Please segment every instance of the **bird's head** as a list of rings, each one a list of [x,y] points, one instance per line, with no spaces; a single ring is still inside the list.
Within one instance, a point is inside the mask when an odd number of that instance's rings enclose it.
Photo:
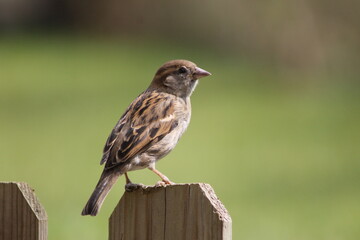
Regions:
[[[196,64],[186,60],[173,60],[166,63],[160,67],[156,73],[152,82],[150,86],[151,89],[155,89],[176,95],[176,96],[185,98],[190,96],[193,91],[198,83],[198,79],[211,75],[210,73],[196,66]]]

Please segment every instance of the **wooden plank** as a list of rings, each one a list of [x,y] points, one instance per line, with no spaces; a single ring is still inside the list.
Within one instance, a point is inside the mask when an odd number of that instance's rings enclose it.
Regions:
[[[131,239],[174,240],[186,239],[209,240],[228,240],[232,239],[232,223],[230,215],[215,194],[211,186],[203,183],[195,183],[191,184],[177,184],[164,187],[148,187],[139,189],[133,192],[125,192],[112,214],[109,220],[109,240]]]
[[[30,188],[28,184],[24,183],[10,182],[0,182],[0,239],[13,240],[47,240],[47,216],[45,210],[41,205],[35,195],[33,189]]]

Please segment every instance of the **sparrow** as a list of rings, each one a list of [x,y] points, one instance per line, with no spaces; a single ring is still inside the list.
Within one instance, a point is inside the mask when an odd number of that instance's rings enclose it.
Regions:
[[[190,97],[198,83],[198,79],[211,75],[210,73],[198,67],[192,62],[185,60],[172,60],[162,65],[157,71],[149,87],[136,98],[130,105],[115,126],[107,139],[100,164],[105,164],[104,169],[98,182],[93,192],[83,210],[81,215],[87,215],[96,216],[100,209],[107,195],[121,174],[126,176],[126,184],[132,184],[126,172],[147,168],[159,176],[164,184],[173,184],[165,175],[158,171],[155,167],[156,162],[168,154],[176,145],[179,139],[189,125],[191,114],[191,108]]]

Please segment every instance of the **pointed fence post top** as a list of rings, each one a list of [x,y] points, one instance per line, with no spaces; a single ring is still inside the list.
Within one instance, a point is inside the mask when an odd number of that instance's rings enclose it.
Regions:
[[[0,236],[5,237],[2,239],[20,239],[43,240],[47,240],[47,215],[45,210],[35,195],[33,190],[27,183],[19,182],[0,182],[0,222],[3,222],[3,226],[0,230]]]
[[[47,220],[47,214],[44,207],[41,204],[39,200],[36,196],[35,194],[35,190],[30,187],[27,183],[23,182],[9,182],[6,184],[12,184],[16,185],[22,194],[22,195],[26,201],[33,212],[39,220]]]
[[[192,183],[188,184],[180,184],[170,185],[163,187],[152,187],[140,188],[133,192],[125,192],[112,214],[109,220],[109,240],[128,239],[159,239],[163,240],[172,239],[187,239],[210,240],[210,239],[227,240],[231,239],[232,235],[232,220],[227,210],[215,194],[214,190],[209,184],[203,183]]]

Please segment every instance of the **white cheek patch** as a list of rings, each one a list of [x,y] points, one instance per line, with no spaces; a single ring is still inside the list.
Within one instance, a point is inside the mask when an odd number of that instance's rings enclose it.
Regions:
[[[176,79],[172,76],[170,75],[167,77],[166,78],[164,82],[164,85],[170,87],[174,86],[175,82],[176,84]]]
[[[190,92],[189,96],[192,94],[199,82],[197,79],[190,90]]]

